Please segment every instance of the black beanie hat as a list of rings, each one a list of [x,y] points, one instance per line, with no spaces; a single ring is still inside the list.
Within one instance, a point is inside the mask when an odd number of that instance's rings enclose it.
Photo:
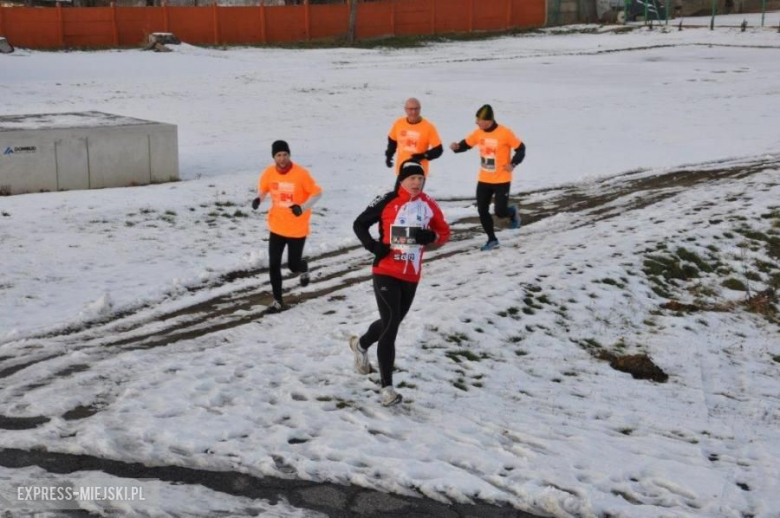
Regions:
[[[282,151],[286,152],[290,155],[290,150],[289,146],[287,142],[282,140],[278,140],[273,142],[272,147],[272,157],[276,155],[277,153]]]
[[[490,121],[494,121],[494,113],[492,108],[488,103],[480,107],[476,114],[476,117],[481,120]]]
[[[401,182],[407,178],[414,175],[420,175],[425,177],[425,172],[422,166],[419,162],[409,159],[402,163],[399,169],[399,173],[397,177],[396,188],[400,185]]]

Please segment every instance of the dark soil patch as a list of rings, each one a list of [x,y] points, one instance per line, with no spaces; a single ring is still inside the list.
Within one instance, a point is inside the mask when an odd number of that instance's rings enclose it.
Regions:
[[[661,383],[668,381],[668,375],[649,358],[646,354],[624,355],[616,355],[607,351],[603,351],[598,354],[597,358],[608,362],[613,369],[631,374],[634,379],[647,379]]]
[[[777,309],[776,305],[778,301],[778,296],[776,291],[770,288],[749,297],[745,299],[744,304],[747,309],[752,312],[761,314],[765,316],[773,316],[777,314]]]
[[[0,429],[11,430],[21,430],[37,428],[39,426],[46,423],[50,420],[48,417],[39,416],[33,417],[9,417],[0,415]]]
[[[669,300],[669,301],[661,305],[661,308],[677,312],[684,312],[688,313],[701,311],[703,309],[701,307],[694,304],[683,304],[678,301],[674,300]]]
[[[80,405],[66,412],[62,416],[62,418],[69,421],[82,419],[93,416],[102,409],[94,405],[84,406]]]

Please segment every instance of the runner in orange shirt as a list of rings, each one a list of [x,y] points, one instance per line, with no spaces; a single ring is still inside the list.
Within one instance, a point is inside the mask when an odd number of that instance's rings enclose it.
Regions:
[[[401,164],[408,159],[418,161],[422,166],[427,178],[429,166],[429,162],[441,156],[443,152],[442,142],[434,125],[421,116],[421,103],[415,98],[409,98],[405,104],[406,116],[396,120],[389,132],[387,148],[385,153],[387,167],[393,167],[394,156],[397,160],[396,173],[397,175]]]
[[[281,264],[284,248],[288,247],[288,267],[292,273],[300,273],[300,282],[303,287],[309,284],[308,262],[302,258],[305,241],[310,231],[309,227],[311,208],[321,197],[322,190],[306,169],[295,164],[290,159],[290,148],[286,141],[277,140],[272,145],[272,153],[274,164],[266,168],[260,176],[258,183],[258,197],[253,200],[252,207],[255,211],[270,192],[272,203],[267,219],[270,232],[269,243],[269,270],[274,300],[270,309],[276,311],[283,309]]]
[[[449,147],[456,153],[464,152],[475,146],[479,146],[481,164],[476,194],[477,205],[481,223],[488,237],[487,243],[480,248],[485,252],[498,247],[499,242],[495,235],[493,220],[489,211],[490,202],[495,196],[495,213],[497,217],[510,218],[510,227],[516,229],[521,224],[516,205],[508,206],[509,195],[513,171],[525,158],[526,146],[508,127],[499,125],[495,121],[492,106],[485,104],[476,112],[476,122],[478,129],[459,142],[453,142]],[[513,149],[515,154],[510,158],[510,153]]]

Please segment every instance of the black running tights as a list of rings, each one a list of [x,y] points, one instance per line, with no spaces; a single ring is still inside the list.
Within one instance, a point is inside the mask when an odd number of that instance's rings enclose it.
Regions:
[[[477,186],[476,195],[477,206],[481,224],[490,241],[496,239],[494,231],[494,223],[489,211],[491,200],[495,195],[495,213],[497,217],[505,218],[510,216],[508,205],[510,188],[511,182],[496,184],[478,182]]]
[[[301,260],[306,238],[292,238],[279,235],[272,232],[269,238],[269,263],[270,277],[274,299],[282,302],[282,275],[281,271],[282,257],[285,246],[288,246],[288,267],[291,272],[296,273],[301,273],[304,269],[305,262]]]
[[[365,334],[360,339],[360,346],[365,350],[375,343],[378,343],[377,355],[379,363],[382,387],[391,386],[394,367],[395,351],[395,342],[400,324],[409,310],[414,299],[417,287],[417,283],[402,280],[392,277],[373,274],[373,285],[378,307],[380,318],[372,323]]]

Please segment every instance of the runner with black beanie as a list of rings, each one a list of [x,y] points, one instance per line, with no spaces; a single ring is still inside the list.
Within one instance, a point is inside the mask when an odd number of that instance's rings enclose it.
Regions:
[[[381,381],[381,402],[385,407],[402,402],[402,396],[393,389],[393,378],[395,351],[395,342],[400,324],[411,307],[421,275],[423,253],[426,247],[443,245],[450,238],[450,230],[437,203],[423,191],[425,180],[425,171],[419,162],[408,160],[401,165],[394,190],[374,200],[354,222],[353,229],[364,247],[374,255],[372,271],[373,285],[380,318],[372,323],[362,336],[351,335],[349,342],[350,347],[354,354],[354,367],[359,374],[370,374],[371,367],[368,357],[368,350],[374,343],[378,344],[377,354]],[[376,240],[368,230],[377,223],[380,236]]]

